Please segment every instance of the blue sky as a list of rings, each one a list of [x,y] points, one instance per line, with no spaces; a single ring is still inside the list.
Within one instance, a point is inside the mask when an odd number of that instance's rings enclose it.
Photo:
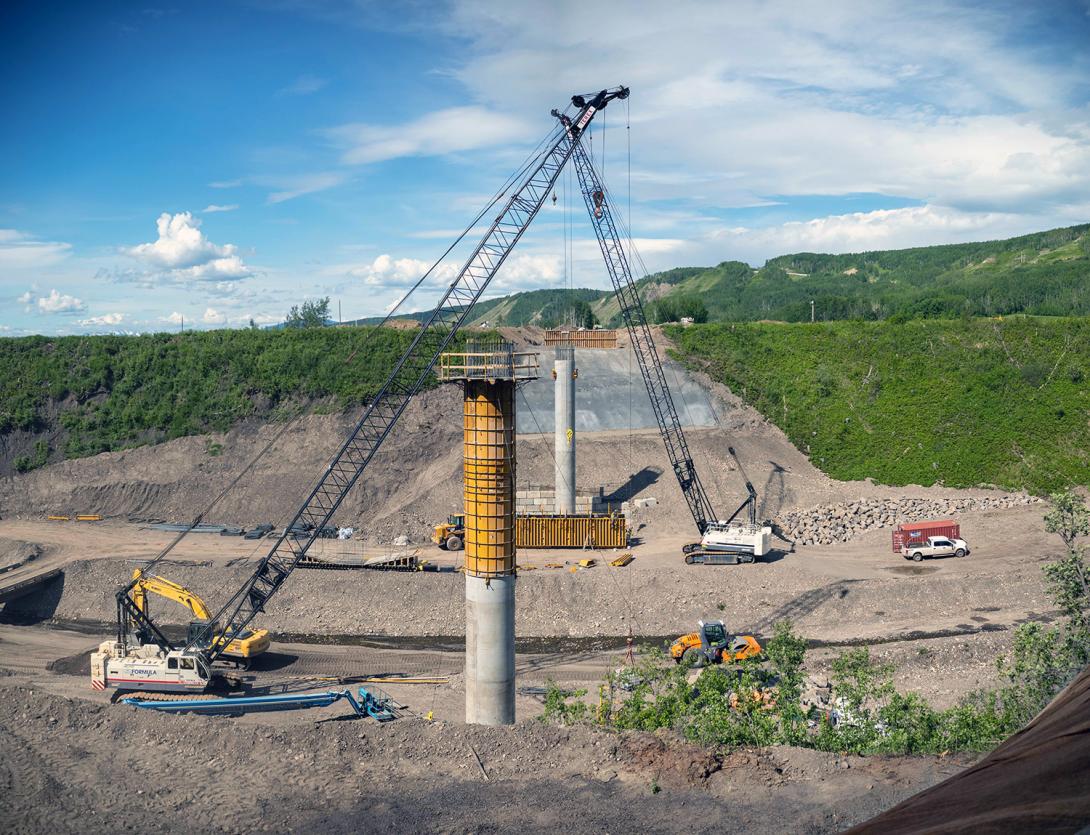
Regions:
[[[0,335],[139,331],[277,322],[294,302],[329,295],[347,319],[381,313],[428,267],[551,126],[549,108],[566,104],[569,94],[626,83],[632,99],[607,110],[592,139],[614,195],[632,206],[631,227],[650,269],[765,258],[791,251],[852,251],[1002,237],[1090,220],[1090,0],[1035,3],[579,2],[331,3],[281,2],[156,4],[6,4],[0,15],[0,105],[7,116],[0,138]],[[604,287],[606,280],[580,204],[565,212],[571,188],[564,177],[556,206],[547,207],[496,280],[493,293],[567,285]],[[424,307],[455,266],[452,258],[412,307]],[[574,233],[567,258],[562,230],[569,220]]]

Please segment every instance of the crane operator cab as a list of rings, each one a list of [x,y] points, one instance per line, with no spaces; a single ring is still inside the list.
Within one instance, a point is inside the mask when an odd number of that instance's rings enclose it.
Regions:
[[[721,650],[726,646],[727,640],[725,625],[722,621],[708,622],[709,623],[699,622],[701,642],[702,648],[706,653],[717,650]]]
[[[105,641],[91,655],[91,677],[93,690],[104,690],[109,687],[121,690],[136,690],[145,689],[169,692],[204,692],[212,677],[207,660],[200,651],[180,649],[167,651],[154,644],[145,644],[138,647],[124,647],[119,641]]]

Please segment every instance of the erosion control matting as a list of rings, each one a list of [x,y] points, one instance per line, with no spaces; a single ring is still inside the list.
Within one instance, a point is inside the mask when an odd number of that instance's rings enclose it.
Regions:
[[[1000,745],[976,765],[927,790],[921,792],[880,815],[850,830],[854,833],[908,833],[931,832],[955,833],[1076,832],[1090,824],[1090,671],[1089,667],[1025,728]]]

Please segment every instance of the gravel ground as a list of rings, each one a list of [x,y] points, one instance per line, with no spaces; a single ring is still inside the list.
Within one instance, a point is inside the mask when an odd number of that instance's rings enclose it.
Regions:
[[[744,582],[739,582],[739,570],[672,570],[603,567],[579,572],[540,569],[520,575],[516,591],[517,634],[522,637],[614,637],[629,633],[656,637],[688,630],[701,618],[718,617],[737,628],[767,634],[777,620],[788,618],[808,637],[829,641],[871,640],[944,630],[973,631],[985,626],[1003,627],[1048,608],[1036,564],[1000,574],[948,574],[862,579],[814,578],[783,561],[744,567]],[[276,633],[324,635],[455,636],[464,635],[464,582],[460,574],[297,571],[259,622]],[[63,575],[35,595],[10,603],[4,611],[7,619],[51,619],[63,622],[109,623],[115,617],[114,591],[131,577],[132,565],[104,559],[69,564]],[[160,565],[163,574],[195,590],[237,589],[252,569],[246,565],[223,566]],[[189,611],[164,601],[156,604],[156,616],[162,623],[188,623]],[[208,594],[209,602],[219,602],[222,595]]]

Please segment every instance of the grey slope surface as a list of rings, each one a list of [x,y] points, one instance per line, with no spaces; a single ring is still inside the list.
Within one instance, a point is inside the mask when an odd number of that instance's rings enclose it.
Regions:
[[[576,384],[576,432],[655,428],[656,420],[634,353],[627,347],[615,349],[590,349],[576,350],[577,379]],[[520,386],[517,404],[517,431],[522,434],[552,433],[554,424],[554,381],[552,377],[554,354],[552,348],[543,348],[540,355],[541,377]],[[667,379],[682,425],[688,427],[705,427],[717,425],[715,413],[706,390],[675,362],[667,361],[665,365]]]

